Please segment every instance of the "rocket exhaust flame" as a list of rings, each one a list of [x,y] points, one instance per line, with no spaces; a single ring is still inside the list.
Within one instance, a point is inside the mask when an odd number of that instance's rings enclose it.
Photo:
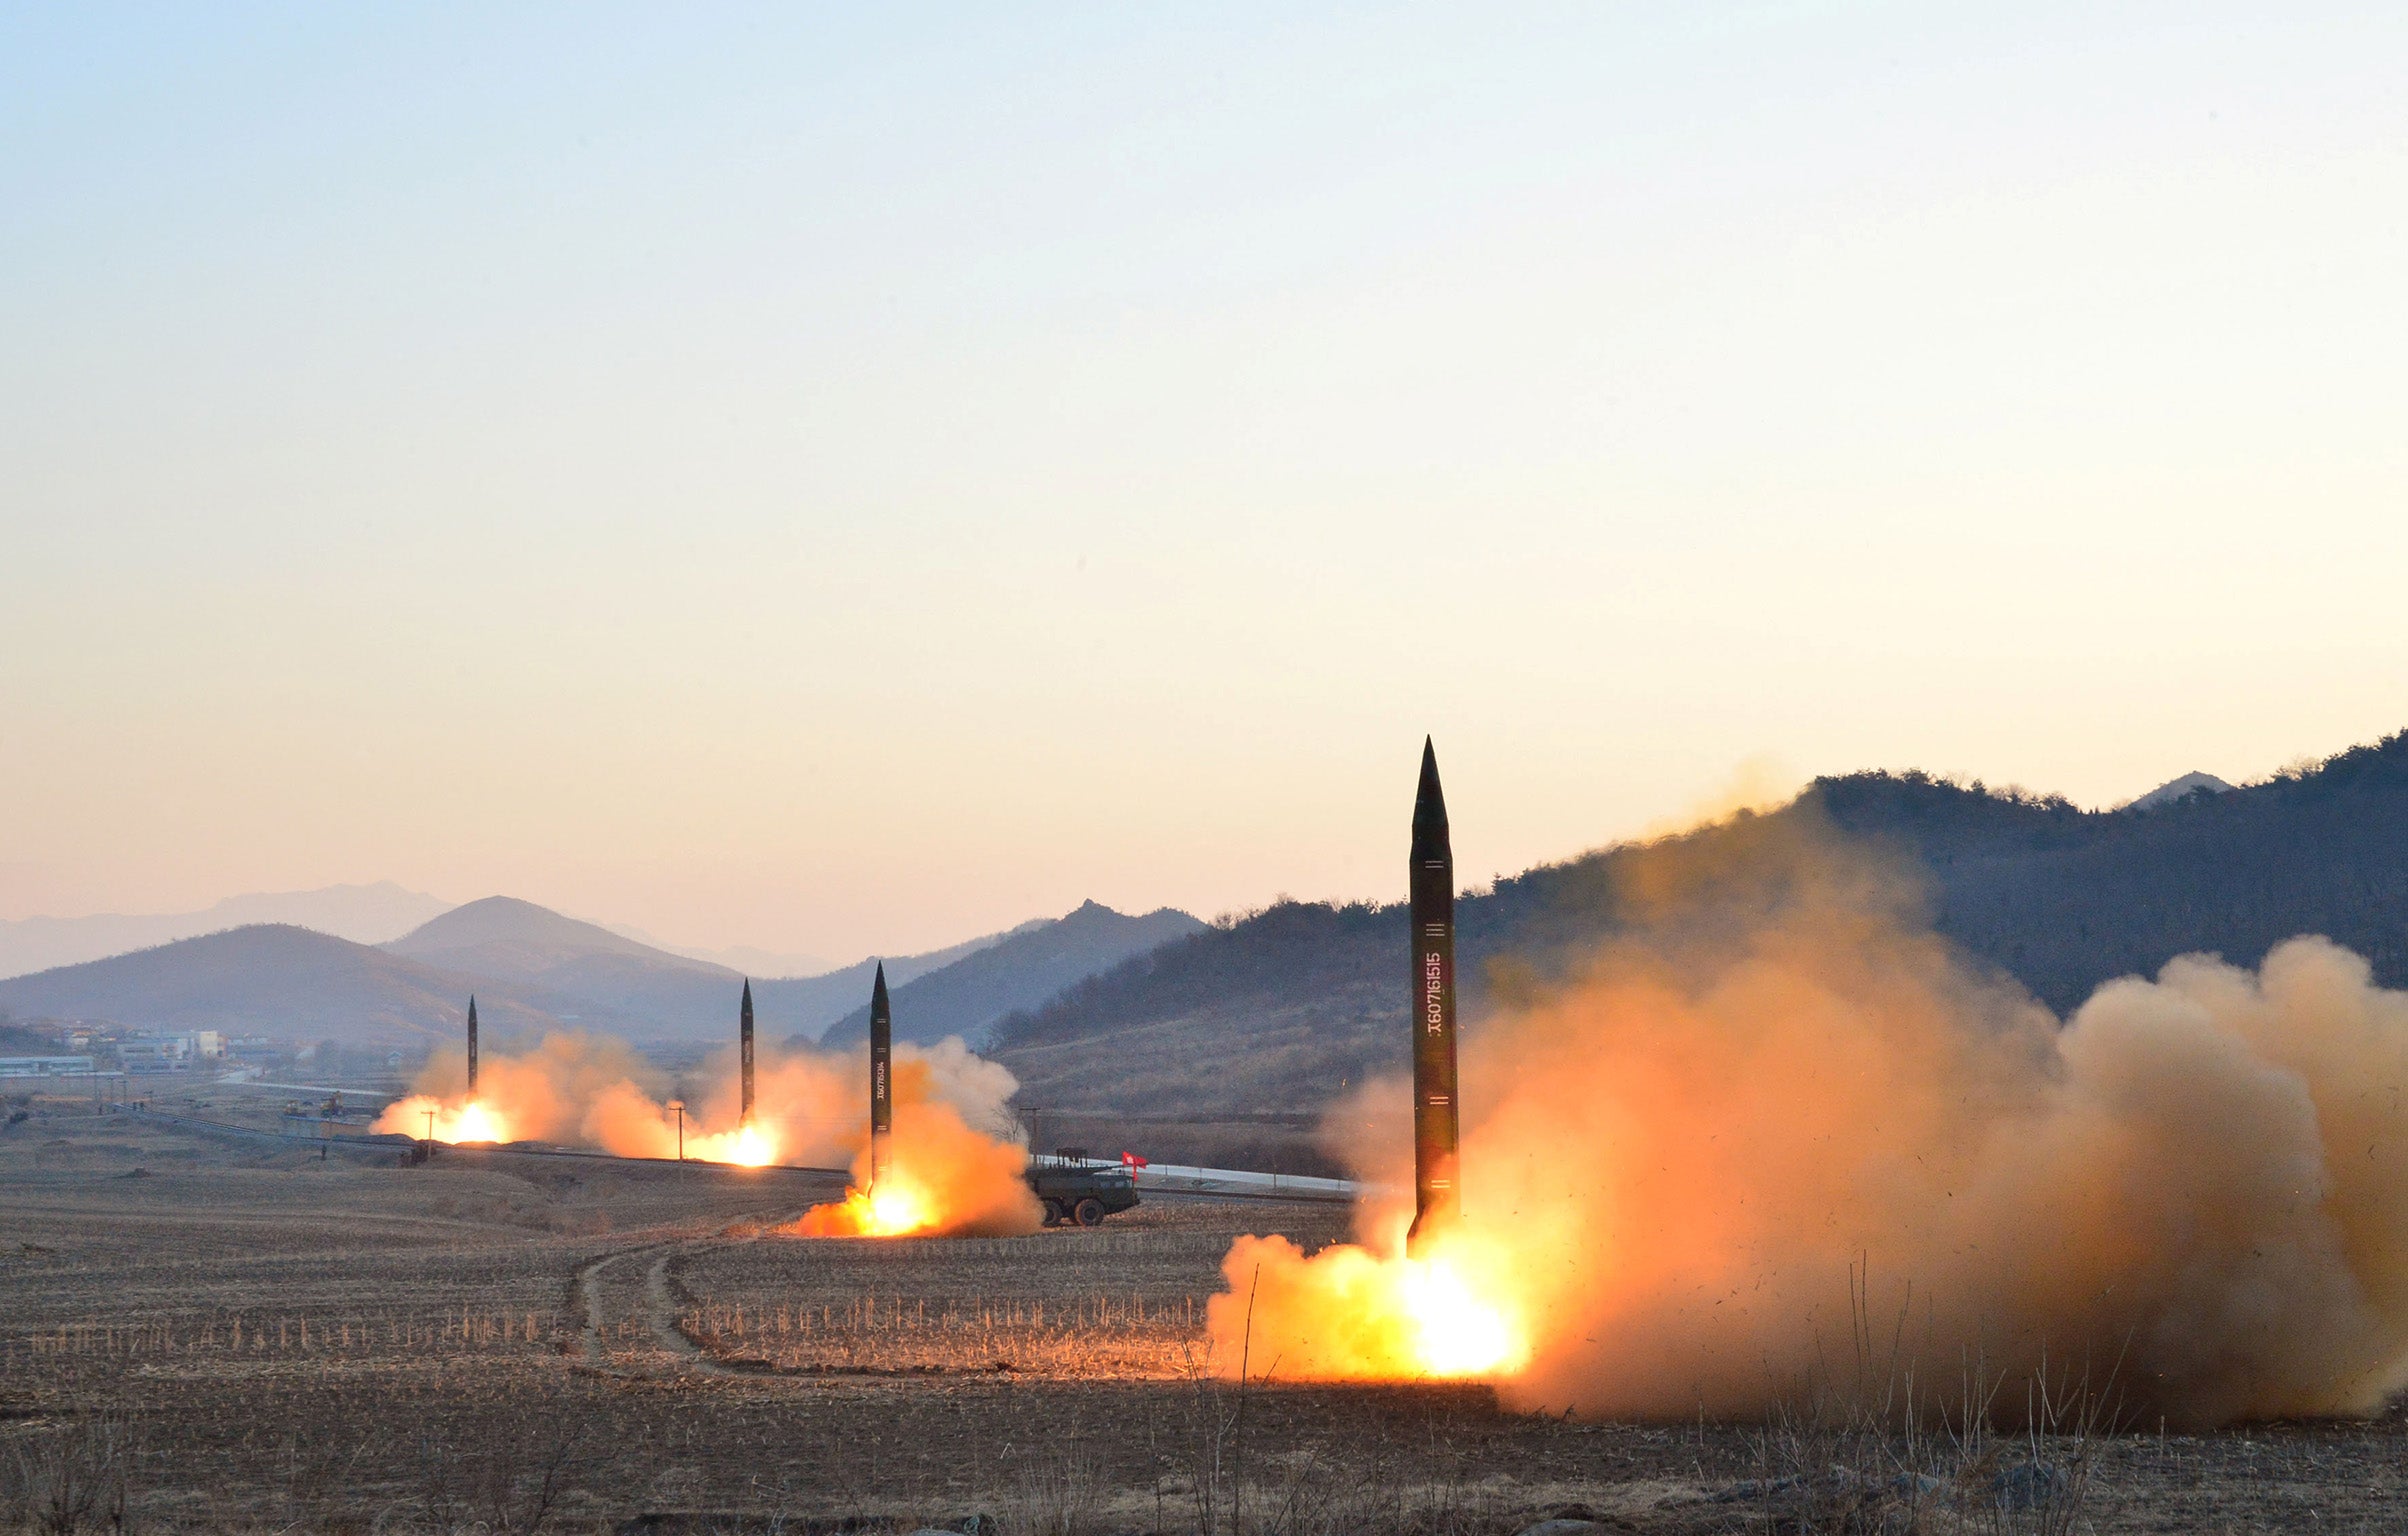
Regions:
[[[887,1049],[882,1116],[900,1149],[873,1185],[861,1107],[866,1053],[770,1052],[743,1073],[741,1026],[735,1057],[722,1051],[705,1070],[717,1089],[683,1108],[686,1159],[746,1166],[850,1164],[862,1195],[843,1204],[820,1208],[788,1230],[813,1233],[1012,1235],[1039,1229],[1042,1211],[1023,1177],[1026,1151],[1010,1140],[1009,1100],[1019,1086],[1009,1071],[970,1052],[958,1039]],[[659,1077],[622,1041],[554,1033],[529,1052],[482,1059],[477,1095],[465,1094],[465,1058],[456,1052],[431,1060],[411,1095],[387,1107],[374,1129],[420,1136],[451,1142],[531,1140],[582,1143],[622,1156],[669,1159],[680,1155],[679,1125]]]
[[[378,1132],[395,1132],[451,1144],[505,1143],[524,1134],[515,1128],[512,1117],[484,1101],[480,1091],[480,1026],[476,998],[469,996],[465,1025],[465,1090],[459,1094],[417,1092],[388,1105],[371,1128]]]
[[[1338,1245],[1309,1257],[1282,1236],[1239,1238],[1222,1265],[1229,1290],[1208,1300],[1207,1320],[1217,1359],[1231,1348],[1277,1362],[1276,1372],[1287,1379],[1456,1379],[1504,1375],[1525,1367],[1532,1355],[1527,1320],[1510,1299],[1511,1253],[1456,1226],[1425,1231],[1409,1254],[1399,1240],[1382,1247]],[[1314,1317],[1309,1328],[1293,1327],[1298,1287],[1309,1288]],[[1248,1301],[1257,1304],[1249,1341]],[[1234,1367],[1237,1354],[1221,1362]]]
[[[2077,1357],[2109,1370],[2126,1413],[2187,1424],[2373,1410],[2408,1383],[2408,1068],[2408,993],[2375,986],[2367,962],[2317,937],[2277,944],[2254,973],[2199,955],[2104,985],[2062,1024],[2011,982],[1967,963],[1923,922],[1911,879],[1822,824],[1809,804],[1634,850],[1615,864],[1614,934],[1558,982],[1487,1023],[1464,1065],[1471,1104],[1460,1151],[1478,1198],[1403,1258],[1403,1129],[1417,1105],[1401,1080],[1375,1087],[1345,1118],[1381,1114],[1399,1133],[1359,1170],[1401,1192],[1357,1217],[1368,1241],[1304,1256],[1276,1238],[1242,1238],[1224,1264],[1233,1291],[1211,1310],[1215,1360],[1277,1358],[1283,1379],[1486,1375],[1514,1409],[1635,1417],[1760,1415],[1849,1343],[1852,1308],[1900,1318],[1897,1366],[1930,1383],[1957,1383],[1968,1359],[2007,1381]]]
[[[397,1132],[451,1144],[503,1143],[517,1138],[510,1118],[481,1099],[479,1092],[480,1060],[479,1019],[474,995],[469,998],[465,1037],[466,1092],[455,1100],[445,1100],[424,1094],[413,1094],[388,1106],[371,1129],[381,1132]]]
[[[875,1184],[869,1181],[870,1150],[864,1143],[852,1161],[853,1185],[842,1202],[815,1207],[781,1231],[798,1237],[1013,1235],[1038,1231],[1043,1211],[1022,1175],[1026,1164],[1025,1148],[969,1125],[954,1105],[928,1094],[925,1062],[904,1060],[893,1075],[895,1132],[889,1165]]]
[[[505,1143],[516,1138],[506,1116],[476,1099],[447,1104],[425,1095],[411,1095],[388,1106],[371,1128],[380,1133],[398,1133],[449,1144]]]
[[[1223,1262],[1230,1291],[1208,1302],[1208,1325],[1224,1363],[1245,1359],[1267,1273],[1274,1354],[1287,1376],[1310,1378],[1444,1378],[1489,1376],[1519,1370],[1530,1359],[1529,1326],[1512,1300],[1513,1253],[1462,1221],[1451,835],[1432,742],[1425,737],[1409,849],[1411,1088],[1414,1205],[1408,1222],[1390,1223],[1386,1240],[1374,1246],[1338,1245],[1309,1258],[1282,1237],[1241,1237]],[[1298,1327],[1300,1311],[1311,1313],[1311,1326]]]
[[[871,1190],[849,1188],[843,1202],[816,1207],[782,1230],[792,1235],[820,1237],[852,1236],[869,1237],[897,1237],[931,1234],[936,1224],[931,1204],[893,1178],[891,1174],[886,1183]]]
[[[1006,1235],[1037,1230],[1042,1218],[1038,1200],[1023,1178],[1026,1150],[1001,1137],[973,1129],[953,1106],[928,1095],[925,1062],[905,1063],[913,1070],[898,1074],[893,1060],[891,1006],[881,963],[875,974],[870,1012],[868,1139],[853,1164],[854,1181],[843,1202],[813,1208],[781,1231],[800,1236]],[[895,1134],[899,1111],[903,1134]]]
[[[679,1127],[663,1080],[622,1041],[558,1032],[522,1054],[484,1054],[476,1098],[465,1093],[465,1057],[458,1050],[432,1059],[410,1095],[387,1107],[373,1129],[416,1137],[427,1134],[431,1112],[435,1140],[450,1142],[533,1140],[593,1146],[620,1156],[669,1159],[679,1156]],[[892,1109],[908,1138],[926,1138],[928,1153],[903,1160],[882,1199],[884,1225],[934,1231],[972,1230],[999,1234],[1036,1230],[1042,1216],[1019,1173],[1026,1155],[1007,1140],[1015,1078],[950,1038],[933,1046],[903,1045],[888,1068]],[[684,1156],[693,1161],[746,1165],[841,1166],[865,1151],[860,1106],[865,1054],[773,1049],[758,1058],[751,1119],[745,1120],[739,1055],[723,1051],[704,1069],[715,1089],[685,1105]],[[916,1200],[929,1212],[924,1220],[910,1215],[907,1203]]]

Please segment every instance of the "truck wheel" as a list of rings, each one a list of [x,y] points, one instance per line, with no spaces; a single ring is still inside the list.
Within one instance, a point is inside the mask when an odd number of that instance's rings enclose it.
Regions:
[[[1075,1208],[1075,1214],[1078,1224],[1084,1227],[1094,1227],[1100,1225],[1105,1215],[1103,1207],[1097,1199],[1090,1197],[1079,1200]]]
[[[1065,1220],[1065,1214],[1059,1201],[1048,1199],[1043,1202],[1043,1224],[1047,1227],[1059,1226]]]

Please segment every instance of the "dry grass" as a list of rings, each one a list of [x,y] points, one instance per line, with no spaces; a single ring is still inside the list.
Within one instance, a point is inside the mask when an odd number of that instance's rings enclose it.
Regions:
[[[667,1268],[683,1332],[714,1358],[732,1365],[796,1372],[918,1373],[1000,1371],[1065,1379],[1166,1380],[1181,1378],[1203,1339],[1204,1298],[1229,1234],[1195,1222],[1210,1214],[1189,1209],[1139,1212],[1120,1229],[1051,1232],[1010,1239],[877,1241],[771,1239],[677,1256]],[[1343,1231],[1337,1213],[1309,1212],[1301,1220],[1308,1235],[1333,1238]]]
[[[1109,1536],[1113,1531],[1300,1536],[1379,1531],[1504,1536],[1547,1514],[1591,1514],[1620,1529],[1671,1534],[1741,1531],[2398,1530],[2408,1493],[2402,1424],[2283,1426],[2214,1436],[2106,1435],[2075,1413],[2010,1441],[1907,1413],[1834,1374],[1774,1425],[1584,1425],[1508,1414],[1479,1387],[1324,1388],[1224,1382],[1202,1357],[1201,1313],[1232,1231],[1274,1227],[1312,1243],[1338,1234],[1328,1215],[1294,1209],[1150,1205],[1099,1230],[969,1242],[809,1241],[741,1236],[792,1210],[793,1187],[737,1175],[453,1162],[415,1170],[316,1162],[305,1150],[235,1148],[58,1114],[0,1139],[0,1526],[10,1530],[307,1533],[395,1536],[592,1531],[837,1533],[988,1520],[988,1536]],[[2078,1474],[2078,1499],[2020,1506],[1977,1497],[2026,1460]],[[1948,1491],[1919,1499],[1848,1497],[1918,1469]],[[1794,1497],[1734,1496],[1790,1478]]]
[[[679,1314],[679,1328],[721,1362],[740,1365],[758,1362],[781,1371],[803,1373],[843,1371],[900,1374],[983,1369],[1027,1371],[1062,1377],[1169,1378],[1180,1373],[1184,1351],[1195,1344],[1202,1318],[1192,1301],[1149,1311],[1143,1296],[1120,1299],[1103,1294],[1064,1302],[940,1302],[933,1313],[926,1298],[864,1296],[815,1308],[784,1303],[757,1303],[749,1315],[744,1304],[707,1300]]]
[[[2114,1412],[2113,1372],[2100,1379],[2043,1364],[2015,1395],[1978,1360],[1968,1362],[1960,1380],[1941,1392],[1917,1380],[1905,1349],[1911,1310],[1905,1307],[1884,1329],[1871,1313],[1865,1275],[1851,1274],[1851,1336],[1839,1364],[1823,1363],[1783,1401],[1757,1442],[1757,1476],[1722,1492],[1718,1500],[1749,1508],[1759,1528],[1802,1536],[2069,1536],[2083,1528],[2097,1445]],[[2001,1434],[2000,1423],[2020,1424],[2020,1433]]]

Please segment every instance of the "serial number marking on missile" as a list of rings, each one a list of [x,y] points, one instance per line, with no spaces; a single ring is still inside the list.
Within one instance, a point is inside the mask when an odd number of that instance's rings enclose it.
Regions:
[[[887,1173],[892,1125],[890,1066],[892,1049],[891,1008],[882,962],[874,974],[869,1033],[871,1072],[870,1138],[870,1188],[878,1190]]]
[[[1426,738],[1409,849],[1410,919],[1417,1021],[1414,1044],[1416,1214],[1407,1238],[1409,1250],[1430,1223],[1448,1220],[1460,1209],[1454,1173],[1459,1150],[1453,963],[1454,897],[1450,835],[1433,746]]]
[[[755,1023],[752,997],[748,977],[744,983],[740,1001],[739,1031],[740,1043],[740,1121],[747,1126],[751,1123],[755,1104]]]

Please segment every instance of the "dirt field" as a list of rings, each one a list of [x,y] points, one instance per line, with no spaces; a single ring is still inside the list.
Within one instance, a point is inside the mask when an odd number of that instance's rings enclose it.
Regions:
[[[2260,1427],[2203,1438],[2140,1436],[2043,1444],[2041,1483],[2013,1481],[2030,1448],[1932,1457],[1930,1484],[1895,1477],[1896,1444],[1746,1425],[1592,1425],[1507,1415],[1478,1387],[1227,1387],[1207,1375],[1199,1323],[1231,1233],[1269,1228],[1311,1244],[1343,1235],[1338,1213],[1298,1207],[1151,1204],[1102,1228],[1006,1240],[812,1241],[755,1235],[822,1192],[798,1177],[448,1153],[424,1168],[184,1131],[58,1099],[0,1133],[0,1475],[13,1521],[32,1526],[90,1490],[82,1522],[158,1530],[831,1531],[995,1521],[1003,1532],[1517,1530],[1554,1515],[1635,1531],[1815,1530],[2400,1531],[2408,1528],[2408,1437],[2400,1421]]]

